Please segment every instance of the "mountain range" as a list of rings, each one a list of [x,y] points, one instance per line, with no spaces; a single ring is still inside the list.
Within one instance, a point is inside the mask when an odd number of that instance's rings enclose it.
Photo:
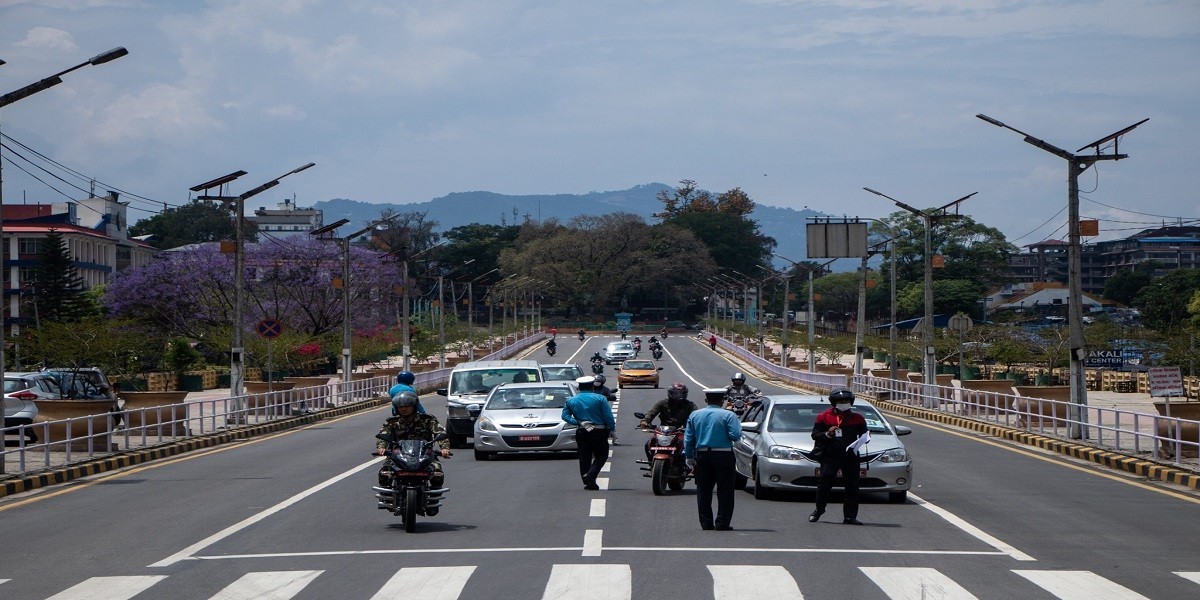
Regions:
[[[437,231],[444,231],[460,226],[475,223],[506,225],[520,224],[527,219],[538,221],[554,218],[564,223],[578,215],[600,215],[626,211],[641,216],[648,222],[654,222],[653,213],[663,210],[657,195],[663,191],[670,193],[676,188],[660,183],[649,183],[618,191],[591,192],[583,194],[525,195],[507,195],[484,191],[458,192],[424,202],[404,204],[372,203],[339,198],[315,203],[314,208],[322,210],[326,224],[344,218],[351,220],[350,230],[361,228],[379,217],[383,210],[389,208],[402,213],[425,212],[428,220],[437,221]],[[796,261],[807,260],[805,228],[808,217],[825,216],[815,211],[786,208],[757,204],[750,217],[757,222],[761,231],[778,242],[775,252]],[[786,266],[786,262],[775,259],[779,268]]]

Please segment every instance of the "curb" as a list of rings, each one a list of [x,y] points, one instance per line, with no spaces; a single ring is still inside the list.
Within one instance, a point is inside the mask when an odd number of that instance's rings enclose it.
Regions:
[[[379,396],[373,398],[267,423],[195,437],[138,450],[128,451],[71,465],[55,468],[48,471],[0,482],[0,498],[53,485],[65,483],[85,477],[123,468],[147,463],[155,460],[177,456],[188,452],[217,446],[235,441],[299,427],[334,417],[379,407],[388,402],[387,398]]]

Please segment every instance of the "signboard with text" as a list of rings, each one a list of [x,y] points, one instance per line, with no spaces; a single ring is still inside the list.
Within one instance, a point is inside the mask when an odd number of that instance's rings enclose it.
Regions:
[[[1089,350],[1085,362],[1086,368],[1103,368],[1118,369],[1122,367],[1124,363],[1123,351],[1119,350],[1097,350]]]
[[[1184,396],[1182,374],[1179,367],[1151,367],[1148,372],[1148,376],[1150,387],[1150,393],[1151,397],[1161,397]]]

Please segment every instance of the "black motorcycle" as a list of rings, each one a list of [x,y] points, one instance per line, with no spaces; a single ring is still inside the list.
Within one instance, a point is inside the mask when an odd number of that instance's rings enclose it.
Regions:
[[[581,329],[578,333],[578,338],[581,342],[585,340],[585,332]]]
[[[435,442],[447,439],[446,434],[440,434],[431,441],[409,439],[393,441],[388,433],[380,433],[375,436],[387,444],[385,460],[391,471],[392,487],[373,486],[376,496],[378,508],[390,511],[393,515],[402,516],[405,532],[415,532],[417,515],[434,517],[439,512],[443,498],[448,488],[431,488],[431,481],[434,471],[432,466],[435,456]]]
[[[603,373],[604,368],[604,364],[602,360],[594,360],[591,364],[591,369],[593,373],[598,375]]]
[[[663,351],[661,347],[654,347],[652,350],[652,357],[656,360],[661,359],[663,355]]]
[[[546,351],[549,356],[554,356],[556,353],[556,345],[552,345],[548,344],[546,347]]]

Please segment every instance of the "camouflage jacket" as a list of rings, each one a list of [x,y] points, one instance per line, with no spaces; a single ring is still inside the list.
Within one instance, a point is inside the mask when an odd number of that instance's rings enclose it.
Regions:
[[[394,440],[415,439],[430,441],[436,436],[446,431],[434,415],[417,413],[411,418],[396,416],[391,417],[386,420],[379,433],[389,433]],[[449,440],[444,439],[437,442],[437,446],[442,449],[450,449]],[[385,449],[387,445],[384,441],[377,439],[377,449]]]
[[[664,425],[683,426],[686,424],[688,417],[693,411],[697,410],[697,406],[694,402],[685,400],[677,405],[670,402],[670,399],[663,399],[656,403],[645,415],[645,422],[652,422],[657,415],[660,419],[660,423]]]

